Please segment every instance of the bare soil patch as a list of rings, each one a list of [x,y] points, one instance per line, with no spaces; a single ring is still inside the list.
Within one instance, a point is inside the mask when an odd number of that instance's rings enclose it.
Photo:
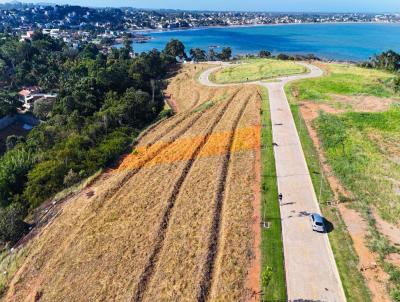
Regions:
[[[371,212],[376,222],[377,227],[380,233],[384,235],[392,244],[398,247],[400,247],[400,228],[382,219],[379,214],[377,209],[375,207],[371,207]]]
[[[381,98],[373,96],[353,96],[337,95],[333,95],[332,98],[333,101],[343,105],[348,105],[353,111],[362,112],[382,112],[388,110],[391,105],[397,101],[389,98]]]
[[[393,265],[397,267],[400,267],[400,254],[398,253],[392,253],[390,254],[386,257],[386,260]]]

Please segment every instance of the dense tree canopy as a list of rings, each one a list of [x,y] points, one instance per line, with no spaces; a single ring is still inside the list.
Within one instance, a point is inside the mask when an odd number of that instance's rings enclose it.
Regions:
[[[86,44],[80,49],[71,49],[59,41],[37,32],[33,36],[32,41],[19,42],[11,36],[0,41],[0,67],[4,72],[0,81],[2,92],[0,96],[0,116],[14,113],[19,103],[15,93],[23,86],[38,85],[45,90],[58,93],[56,100],[52,102],[38,100],[33,112],[44,121],[32,130],[25,139],[11,136],[7,143],[9,149],[0,159],[0,224],[11,224],[0,236],[0,241],[15,241],[26,229],[23,221],[24,211],[33,209],[54,193],[81,180],[113,162],[119,155],[126,151],[133,138],[144,127],[156,119],[162,110],[164,105],[161,88],[162,81],[170,65],[175,62],[175,56],[183,56],[184,46],[179,42],[172,42],[165,52],[155,50],[141,54],[134,58],[129,55],[132,50],[129,43],[125,43],[125,48],[112,50],[108,56],[103,55],[94,44]]]
[[[384,69],[392,72],[400,70],[400,54],[395,52],[391,50],[384,52],[379,55],[374,56],[371,60],[370,65],[371,63],[371,67],[375,68]]]
[[[175,57],[184,58],[186,58],[185,48],[184,44],[180,41],[176,39],[171,39],[167,44],[164,50],[164,52],[168,55]]]
[[[225,48],[223,48],[220,55],[219,56],[222,61],[229,61],[231,59],[232,55],[232,49],[229,47]]]
[[[203,62],[207,60],[207,55],[205,51],[199,48],[192,48],[190,51],[190,55],[193,61],[198,62]]]

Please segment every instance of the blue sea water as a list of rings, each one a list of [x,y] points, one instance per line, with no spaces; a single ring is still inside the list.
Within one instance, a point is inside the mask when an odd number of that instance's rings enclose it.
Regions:
[[[337,24],[300,24],[241,27],[208,28],[174,31],[169,31],[146,33],[153,38],[145,44],[133,44],[135,52],[147,51],[155,48],[161,50],[170,39],[177,38],[185,44],[187,51],[191,48],[198,47],[207,50],[210,46],[229,47],[233,49],[234,54],[243,54],[256,53],[260,50],[267,49],[275,54],[283,52],[290,54],[314,54],[325,59],[358,61],[365,60],[375,54],[391,49],[400,52],[400,24],[355,23]]]

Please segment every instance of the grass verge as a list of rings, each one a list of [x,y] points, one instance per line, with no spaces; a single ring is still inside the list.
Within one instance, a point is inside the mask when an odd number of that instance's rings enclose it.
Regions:
[[[26,246],[11,252],[8,248],[3,249],[0,255],[0,298],[6,288],[9,281],[24,261],[26,257],[28,248]]]
[[[317,196],[321,196],[319,201],[322,213],[334,226],[334,231],[329,234],[329,238],[342,282],[346,296],[348,301],[356,301],[363,302],[371,301],[370,293],[363,277],[358,268],[358,258],[352,244],[352,240],[340,215],[335,207],[328,205],[328,201],[332,200],[333,194],[327,181],[320,168],[318,154],[308,133],[305,123],[302,118],[299,111],[299,106],[295,104],[291,104],[291,109],[299,134],[305,156],[312,180]]]
[[[269,221],[269,229],[262,228],[261,237],[262,235],[261,250],[262,258],[261,269],[261,273],[265,272],[268,267],[272,268],[272,277],[267,288],[263,288],[264,296],[264,301],[286,301],[286,286],[284,264],[283,246],[281,234],[281,225],[280,212],[278,200],[277,182],[276,175],[275,160],[272,147],[272,126],[270,118],[270,113],[267,89],[263,89],[261,94],[262,98],[262,131],[261,135],[262,141],[262,149],[261,153],[262,161],[262,180],[261,184],[262,200],[262,220]]]

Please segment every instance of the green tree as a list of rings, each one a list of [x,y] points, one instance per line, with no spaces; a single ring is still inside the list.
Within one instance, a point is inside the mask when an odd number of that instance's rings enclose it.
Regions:
[[[387,70],[393,72],[400,70],[400,54],[393,51],[394,50],[390,50],[385,52],[384,52],[379,55],[374,56],[371,61],[372,65],[372,67]]]
[[[17,242],[28,230],[29,225],[23,221],[26,214],[26,210],[23,205],[18,203],[14,203],[5,208],[0,208],[0,241],[4,243],[9,242],[13,244]]]
[[[220,59],[223,61],[229,61],[231,59],[232,53],[232,49],[229,47],[225,47],[227,48],[223,48],[220,55]]]
[[[24,191],[24,196],[26,200],[28,200],[31,209],[35,208],[43,202],[47,198],[58,191],[63,188],[63,183],[64,177],[67,173],[68,170],[64,162],[56,159],[52,159],[50,160],[44,161],[36,165],[28,174],[28,181],[26,187]]]
[[[123,46],[125,47],[121,48],[121,57],[124,59],[129,59],[130,57],[130,53],[133,53],[132,40],[128,37],[124,37],[123,44]]]
[[[171,39],[166,45],[164,51],[166,54],[175,57],[179,57],[180,59],[185,58],[186,58],[185,48],[184,44],[180,41],[176,39]]]
[[[205,51],[199,48],[192,48],[190,51],[190,55],[193,61],[198,62],[203,62],[207,60],[207,56]]]
[[[9,204],[11,199],[14,194],[18,194],[22,192],[23,187],[26,180],[26,175],[33,165],[35,160],[32,153],[23,148],[15,148],[3,155],[0,159],[0,206],[5,206]]]
[[[266,50],[261,50],[259,53],[259,57],[262,58],[267,58],[271,57],[271,52],[270,52]]]
[[[66,187],[69,187],[73,185],[79,181],[80,180],[79,176],[76,172],[71,169],[70,169],[68,173],[65,176],[63,182]]]
[[[278,54],[277,59],[280,60],[289,60],[290,58],[288,55],[284,54],[280,53],[282,54]]]
[[[208,54],[208,59],[211,61],[216,61],[218,59],[218,55],[215,50],[214,48],[210,48]]]
[[[396,93],[400,93],[400,76],[397,76],[393,81],[393,88]]]
[[[35,116],[42,120],[44,120],[48,119],[51,115],[54,101],[42,98],[43,99],[36,100],[34,106],[33,112]]]

